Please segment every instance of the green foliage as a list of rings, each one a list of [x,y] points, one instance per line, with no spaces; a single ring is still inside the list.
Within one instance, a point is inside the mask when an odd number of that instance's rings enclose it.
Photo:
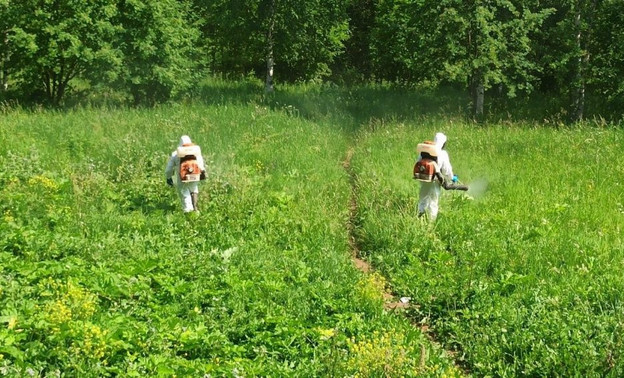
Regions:
[[[4,70],[11,80],[11,85],[22,91],[22,98],[45,98],[51,104],[60,105],[73,90],[109,91],[116,89],[123,93],[130,92],[135,104],[152,104],[169,100],[187,92],[197,76],[195,59],[198,54],[194,47],[199,35],[197,28],[191,22],[190,7],[186,2],[173,1],[121,0],[75,1],[65,0],[56,2],[33,0],[8,3],[8,41],[1,44],[10,51],[1,57]]]
[[[8,46],[13,50],[10,59],[11,70],[16,76],[15,80],[26,94],[42,93],[50,103],[58,104],[63,100],[65,93],[71,90],[70,82],[78,76],[91,77],[113,77],[120,64],[119,52],[112,47],[116,30],[113,20],[117,13],[116,0],[80,1],[65,0],[57,1],[27,0],[9,3],[12,24],[10,24]]]
[[[621,117],[624,104],[624,85],[621,79],[624,75],[624,36],[621,28],[612,26],[624,24],[624,3],[617,1],[600,2],[601,6],[600,11],[595,17],[594,24],[594,29],[592,34],[590,80],[593,96],[590,109],[596,109],[592,114],[613,114],[616,119]]]
[[[129,90],[135,104],[153,104],[166,101],[186,92],[197,77],[195,70],[197,66],[193,59],[196,54],[194,48],[199,36],[198,30],[190,21],[190,6],[186,1],[166,0],[119,0],[119,24],[123,26],[120,37],[117,41],[118,47],[123,53],[123,68],[118,86],[122,90]]]
[[[338,78],[346,83],[367,81],[374,77],[372,70],[371,50],[370,46],[372,41],[371,31],[375,21],[375,12],[376,0],[353,0],[348,3],[347,12],[349,20],[349,37],[345,42],[345,51],[339,58],[341,64],[337,65],[343,70],[336,73],[333,78]]]
[[[456,83],[473,91],[478,84],[486,90],[495,86],[501,86],[509,97],[515,97],[518,92],[531,93],[535,76],[538,69],[531,57],[531,34],[537,30],[551,11],[527,2],[514,1],[470,2],[452,0],[444,1],[405,1],[396,2],[379,1],[377,22],[372,40],[376,70],[382,78],[401,82],[434,85],[441,83]]]
[[[572,0],[497,0],[493,1],[369,0],[298,1],[290,0],[94,0],[2,0],[0,6],[0,101],[30,105],[50,104],[70,108],[77,104],[104,105],[153,105],[170,101],[185,101],[202,91],[201,83],[216,76],[238,80],[265,79],[271,71],[277,86],[289,83],[397,84],[405,88],[460,89],[472,104],[472,117],[491,120],[515,109],[518,103],[537,103],[549,116],[568,121],[591,118],[619,121],[622,117],[622,39],[620,30],[622,5],[620,1]]]
[[[621,74],[621,41],[619,28],[612,27],[621,23],[621,1],[598,1],[572,0],[570,1],[550,1],[543,4],[555,8],[556,12],[545,22],[543,30],[534,36],[535,54],[540,71],[540,89],[559,101],[556,105],[570,118],[575,118],[574,105],[585,101],[585,109],[580,115],[585,118],[604,117],[611,119],[620,119],[622,99],[619,86]]]
[[[348,29],[345,0],[327,2],[319,1],[267,0],[232,1],[195,1],[198,9],[202,12],[203,26],[203,37],[212,42],[208,48],[212,53],[213,58],[211,65],[214,70],[235,76],[245,75],[251,71],[263,78],[266,74],[266,62],[269,46],[273,45],[276,66],[275,75],[278,80],[285,81],[308,80],[326,77],[330,72],[328,68],[343,48],[343,44],[348,35]]]

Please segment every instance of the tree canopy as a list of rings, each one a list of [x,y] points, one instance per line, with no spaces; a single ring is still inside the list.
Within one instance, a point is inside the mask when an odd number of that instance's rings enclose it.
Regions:
[[[0,0],[0,98],[59,105],[69,96],[114,91],[136,104],[152,104],[176,99],[190,93],[203,77],[219,75],[234,79],[250,76],[267,80],[267,88],[274,84],[309,81],[354,84],[381,82],[413,88],[437,88],[448,85],[464,90],[475,117],[479,118],[492,109],[495,99],[506,98],[513,99],[536,95],[554,96],[553,108],[563,108],[571,120],[579,120],[589,114],[621,118],[624,102],[623,3],[618,0],[469,0],[334,0],[330,1],[260,0]]]

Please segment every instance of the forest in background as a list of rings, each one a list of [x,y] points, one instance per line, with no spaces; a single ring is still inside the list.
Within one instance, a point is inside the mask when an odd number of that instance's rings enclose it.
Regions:
[[[544,114],[570,123],[589,118],[620,122],[624,112],[624,2],[617,0],[435,0],[314,0],[306,1],[282,0],[0,0],[0,101],[6,104],[66,106],[74,104],[148,105],[197,97],[206,78],[259,80],[268,94],[281,84],[307,82],[344,87],[375,84],[431,93],[450,89],[464,97],[466,114],[476,119],[507,113],[516,118],[520,105],[538,104]]]

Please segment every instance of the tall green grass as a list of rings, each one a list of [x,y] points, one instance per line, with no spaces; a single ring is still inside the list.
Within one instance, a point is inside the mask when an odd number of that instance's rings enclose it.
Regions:
[[[421,306],[410,313],[415,320],[428,323],[447,347],[458,351],[458,355],[476,376],[621,376],[624,372],[622,349],[624,266],[622,229],[624,222],[622,183],[624,160],[621,153],[624,137],[621,129],[586,127],[559,129],[513,124],[473,127],[452,119],[428,118],[416,123],[394,123],[381,128],[364,130],[359,134],[354,164],[358,176],[359,222],[358,234],[363,253],[389,278],[396,291],[412,297]],[[438,220],[433,225],[416,216],[419,183],[411,179],[416,144],[432,137],[437,130],[449,135],[448,148],[454,169],[464,183],[488,183],[488,191],[472,200],[458,192],[443,192]]]
[[[0,300],[0,374],[12,376],[36,375],[99,376],[262,376],[437,375],[458,372],[440,348],[432,345],[402,317],[384,312],[380,280],[363,275],[351,264],[347,228],[350,180],[342,164],[351,139],[348,128],[354,125],[348,117],[341,126],[321,113],[303,115],[290,104],[267,106],[263,101],[220,103],[216,104],[164,106],[152,109],[77,109],[69,112],[11,110],[0,117]],[[164,167],[181,134],[189,134],[203,149],[209,177],[200,187],[200,216],[193,218],[183,216],[174,191],[165,185]]]
[[[582,126],[567,128],[515,124],[475,125],[464,121],[465,102],[451,92],[441,95],[375,86],[360,88],[304,85],[280,88],[274,95],[264,95],[256,82],[233,85],[217,82],[200,94],[201,103],[169,105],[148,109],[75,109],[64,112],[2,108],[0,118],[0,347],[0,373],[5,375],[134,376],[451,376],[460,374],[446,354],[409,323],[426,323],[446,349],[453,349],[459,362],[476,376],[622,376],[622,224],[624,208],[621,192],[623,134],[620,129]],[[438,131],[447,132],[452,165],[462,181],[475,186],[487,183],[487,191],[470,199],[457,192],[443,192],[440,217],[434,225],[416,217],[418,183],[411,179],[416,144]],[[210,175],[200,188],[200,215],[195,219],[183,216],[174,192],[164,184],[164,164],[182,134],[188,134],[202,147]],[[379,272],[367,276],[356,270],[350,260],[347,225],[353,182],[358,208],[353,223],[359,249]],[[384,312],[382,291],[387,283],[396,295],[412,297],[407,319]],[[342,165],[349,149],[354,150],[350,176]]]

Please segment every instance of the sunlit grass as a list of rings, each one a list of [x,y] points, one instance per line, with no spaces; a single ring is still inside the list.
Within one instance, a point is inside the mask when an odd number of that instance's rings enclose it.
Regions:
[[[461,349],[470,365],[478,375],[572,375],[611,374],[622,369],[622,364],[613,357],[622,339],[617,335],[622,325],[622,292],[624,281],[621,277],[623,242],[622,182],[624,159],[619,151],[624,137],[621,130],[585,127],[559,130],[532,126],[510,125],[470,127],[458,122],[443,122],[432,119],[421,124],[392,125],[385,130],[368,131],[361,134],[354,164],[358,176],[361,220],[360,235],[363,253],[386,273],[397,290],[414,297],[423,306],[412,315],[431,323],[449,347]],[[487,182],[487,191],[479,198],[469,199],[459,192],[444,192],[441,201],[441,213],[435,225],[417,219],[418,183],[410,179],[416,143],[431,138],[436,131],[444,131],[449,137],[448,148],[455,172],[465,184]]]
[[[406,334],[400,350],[418,351],[389,362],[393,371],[400,371],[399,361],[429,372],[452,366],[445,354],[430,343],[402,317],[386,313],[379,301],[380,292],[362,294],[361,283],[367,281],[351,264],[346,225],[351,184],[342,164],[350,141],[351,119],[342,127],[323,117],[303,117],[287,105],[234,104],[170,106],[147,109],[77,109],[66,113],[13,111],[0,120],[0,217],[0,373],[11,375],[44,374],[148,376],[202,376],[209,373],[218,376],[343,376],[357,372],[349,346],[351,338],[365,339],[374,333]],[[207,164],[208,178],[200,187],[200,216],[189,219],[182,214],[175,193],[165,184],[164,167],[181,134],[189,134],[202,148]],[[408,369],[402,372],[407,376],[419,374]],[[421,351],[425,349],[427,358],[421,363]]]
[[[473,125],[462,120],[462,102],[456,98],[378,87],[350,89],[308,85],[283,87],[271,97],[258,92],[257,83],[222,83],[202,95],[202,104],[169,105],[148,109],[75,109],[68,112],[3,110],[0,126],[0,322],[0,372],[10,375],[69,373],[74,375],[177,376],[347,376],[356,375],[453,376],[461,374],[445,353],[409,322],[426,324],[440,342],[476,375],[510,376],[527,375],[622,375],[622,222],[624,217],[622,131],[604,127],[548,128],[533,124]],[[416,144],[439,131],[447,133],[452,164],[461,181],[474,187],[471,200],[458,192],[443,192],[440,216],[435,224],[416,217],[418,185],[411,177]],[[174,192],[165,185],[164,165],[182,133],[190,135],[203,149],[209,177],[201,186],[199,217],[184,217]],[[376,271],[368,276],[356,270],[350,260],[348,226],[353,183],[358,208],[352,221],[358,248]],[[406,318],[389,314],[383,308],[383,287],[412,300]],[[343,168],[348,150],[353,150],[351,173]]]

